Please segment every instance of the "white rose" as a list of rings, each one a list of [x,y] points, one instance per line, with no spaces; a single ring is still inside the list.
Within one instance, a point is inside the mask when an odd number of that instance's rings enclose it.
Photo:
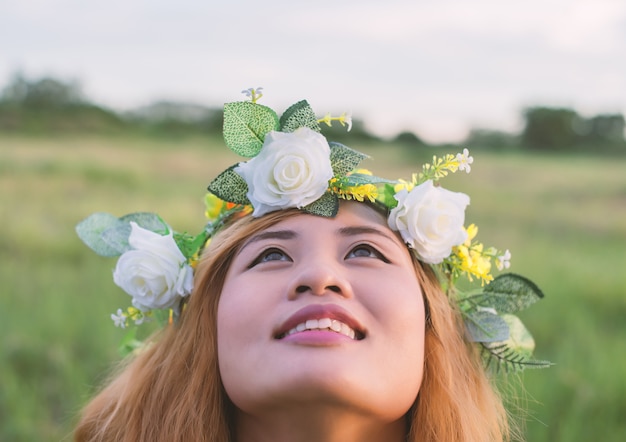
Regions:
[[[115,283],[133,297],[132,305],[143,311],[157,309],[176,308],[178,301],[189,294],[193,287],[193,270],[186,262],[185,258],[174,241],[172,232],[165,236],[150,231],[139,226],[131,221],[131,233],[128,240],[132,249],[122,254],[117,263],[113,276]]]
[[[258,155],[247,162],[240,163],[235,171],[244,178],[248,186],[247,196],[254,208],[253,216],[258,217],[272,211],[294,207],[301,208],[319,199],[327,190],[329,180],[334,176],[330,160],[330,147],[324,136],[306,127],[302,127],[291,133],[272,131],[266,135],[263,147]]]
[[[393,230],[400,232],[404,241],[417,252],[418,257],[425,263],[436,264],[440,262],[451,254],[452,247],[462,244],[467,239],[467,234],[464,229],[465,209],[471,200],[466,194],[454,192],[433,185],[431,180],[413,188],[409,193],[405,188],[394,195],[399,205],[391,211],[388,220],[389,227]]]

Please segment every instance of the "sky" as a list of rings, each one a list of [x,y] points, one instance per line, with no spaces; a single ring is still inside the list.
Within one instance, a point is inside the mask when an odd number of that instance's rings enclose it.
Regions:
[[[522,109],[536,105],[572,107],[585,117],[601,113],[626,113],[626,0],[319,0],[315,2],[290,0],[204,0],[0,0],[0,87],[4,87],[18,71],[31,80],[45,76],[79,81],[86,96],[96,103],[121,111],[143,106],[161,99],[213,106],[246,98],[240,92],[249,87],[264,87],[264,96],[260,102],[280,112],[293,103],[306,98],[318,115],[351,111],[355,118],[364,120],[368,129],[383,137],[410,130],[429,142],[462,141],[472,127],[513,132],[522,130]]]

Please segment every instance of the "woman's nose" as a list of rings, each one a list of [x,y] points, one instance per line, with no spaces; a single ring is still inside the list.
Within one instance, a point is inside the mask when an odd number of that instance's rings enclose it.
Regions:
[[[302,267],[295,276],[290,285],[288,292],[289,299],[294,299],[303,294],[310,294],[320,296],[335,294],[344,297],[352,297],[352,289],[348,280],[340,269],[328,263],[311,263]]]

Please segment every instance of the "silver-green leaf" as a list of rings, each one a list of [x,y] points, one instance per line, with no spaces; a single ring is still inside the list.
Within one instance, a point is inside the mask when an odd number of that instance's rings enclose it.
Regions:
[[[116,224],[102,233],[102,238],[107,245],[115,249],[121,254],[132,249],[128,241],[132,230],[130,223],[135,222],[138,226],[150,231],[163,235],[169,234],[170,230],[166,223],[157,215],[153,213],[142,212],[138,212],[122,216]]]
[[[320,216],[332,218],[336,216],[338,212],[339,204],[338,197],[334,194],[330,192],[326,192],[319,199],[312,203],[304,207],[303,210],[309,213]]]
[[[331,152],[330,157],[331,164],[334,175],[338,177],[344,176],[356,169],[362,160],[369,157],[367,155],[357,151],[339,143],[333,142],[329,142]]]
[[[138,226],[150,231],[164,235],[169,234],[170,230],[169,226],[163,221],[161,217],[154,213],[146,212],[137,212],[125,215],[118,219],[123,222],[128,224],[131,222],[135,222]]]
[[[317,132],[321,130],[315,114],[309,104],[306,100],[302,100],[289,107],[282,115],[279,122],[281,132],[292,132],[301,127],[307,127]]]
[[[520,319],[514,315],[501,315],[508,325],[509,329],[509,339],[501,342],[485,342],[481,343],[483,360],[487,368],[497,372],[503,371],[508,372],[518,372],[528,368],[546,368],[553,364],[547,361],[533,359],[532,355],[535,344],[532,337]]]
[[[235,102],[225,104],[224,109],[224,116],[223,131],[224,139],[228,147],[236,153],[245,157],[254,157],[259,153],[263,145],[264,140],[267,133],[273,130],[278,130],[279,126],[279,122],[277,114],[271,109],[265,106],[250,102]]]
[[[464,314],[465,324],[470,337],[473,342],[494,342],[509,340],[509,327],[507,323],[503,318],[496,314],[488,311],[477,311]]]
[[[113,215],[108,213],[99,212],[91,215],[76,225],[76,230],[77,234],[82,241],[90,248],[100,256],[109,257],[114,257],[119,256],[122,252],[108,244],[103,238],[103,233],[108,230],[120,224],[119,219]]]
[[[485,286],[482,293],[467,299],[476,305],[495,308],[498,313],[513,313],[525,309],[545,296],[533,282],[522,276],[508,272],[497,277],[489,284]]]
[[[352,173],[341,180],[345,185],[354,186],[358,186],[368,184],[396,184],[397,181],[390,180],[379,177],[372,175],[365,174],[359,173]]]
[[[244,179],[233,170],[239,165],[237,164],[227,169],[215,178],[208,187],[208,190],[214,194],[220,199],[237,204],[249,205],[251,201],[247,198],[248,186]]]

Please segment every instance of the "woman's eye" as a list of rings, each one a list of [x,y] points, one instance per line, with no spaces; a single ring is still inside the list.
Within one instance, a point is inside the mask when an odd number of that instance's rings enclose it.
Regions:
[[[373,247],[364,243],[353,248],[348,254],[345,258],[358,258],[362,257],[369,258],[374,258],[379,259],[385,262],[389,262],[380,252]]]
[[[273,248],[264,251],[254,260],[250,267],[254,266],[261,263],[275,261],[291,261],[291,259],[286,253],[279,249]]]

